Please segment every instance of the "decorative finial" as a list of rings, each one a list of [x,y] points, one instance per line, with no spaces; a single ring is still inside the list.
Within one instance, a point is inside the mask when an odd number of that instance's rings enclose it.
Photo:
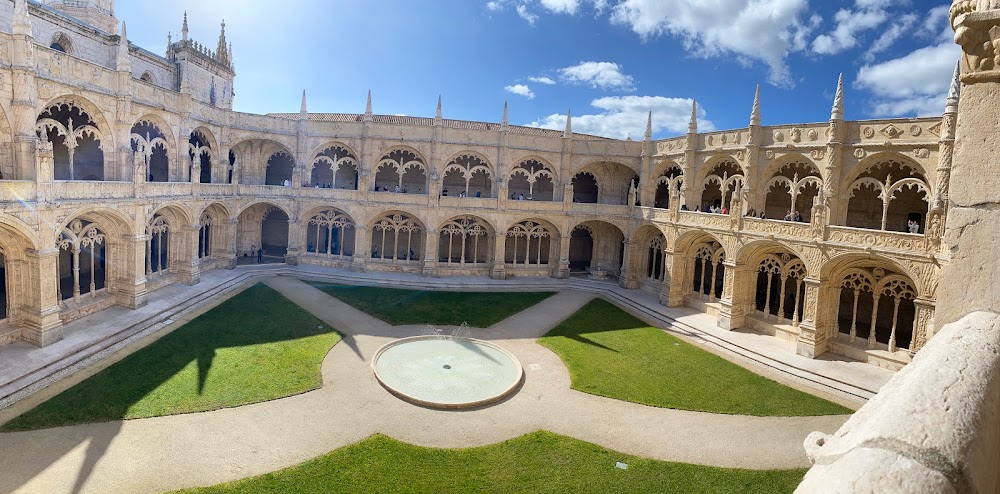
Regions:
[[[219,62],[227,66],[229,65],[228,46],[225,33],[225,22],[223,18],[221,22],[221,30],[216,52],[216,57]]]
[[[167,44],[168,50],[172,42],[172,32],[168,31],[168,40]]]
[[[750,126],[760,126],[761,121],[760,104],[760,88],[759,83],[756,88],[752,109],[750,120]]]
[[[27,0],[15,0],[14,5],[14,16],[12,30],[12,34],[17,35],[33,36],[29,13],[28,11]]]
[[[572,123],[571,110],[567,110],[567,115],[566,124],[563,137],[572,137]]]
[[[117,55],[116,66],[116,71],[130,71],[130,61],[126,29],[126,25],[123,20],[121,30],[121,34],[119,40]]]
[[[365,114],[369,116],[373,115],[372,114],[372,93],[370,89],[368,91],[366,107]]]
[[[692,99],[692,107],[691,116],[689,122],[688,133],[692,134],[697,133],[697,104],[696,100]]]
[[[646,128],[644,136],[644,141],[651,141],[652,135],[652,111],[649,111],[648,115]]]
[[[948,93],[945,113],[957,113],[961,90],[960,73],[961,69],[959,60],[956,65],[952,81]]]
[[[844,104],[843,81],[843,73],[840,73],[835,97],[831,114],[831,120],[844,120]]]
[[[188,25],[188,20],[187,13],[185,10],[183,18],[182,33],[182,41],[187,41],[188,39],[188,32],[189,34]]]
[[[507,127],[508,123],[508,103],[505,99],[503,110],[502,119],[502,125]]]
[[[300,113],[304,114],[307,113],[307,103],[306,90],[304,89],[303,88],[301,100]]]
[[[440,120],[442,119],[442,97],[439,93],[439,98],[438,98],[436,110],[435,119]]]

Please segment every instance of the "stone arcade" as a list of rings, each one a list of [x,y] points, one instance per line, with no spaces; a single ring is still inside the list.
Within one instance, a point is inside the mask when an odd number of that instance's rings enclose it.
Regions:
[[[300,112],[253,115],[231,110],[235,69],[224,23],[215,49],[189,38],[186,13],[181,31],[162,57],[130,44],[108,1],[0,2],[0,33],[9,48],[1,53],[0,148],[0,230],[4,283],[0,344],[22,339],[42,347],[62,338],[61,323],[113,306],[139,307],[170,283],[197,284],[200,273],[255,261],[259,249],[264,260],[341,267],[360,271],[403,271],[431,276],[564,277],[591,272],[616,278],[622,287],[653,292],[668,306],[689,305],[716,316],[724,329],[751,327],[795,344],[798,354],[813,357],[829,352],[891,368],[902,368],[933,334],[938,278],[945,259],[942,250],[959,92],[957,75],[941,118],[844,121],[843,80],[839,80],[828,123],[762,126],[759,92],[751,103],[748,127],[699,134],[694,109],[687,136],[652,141],[649,120],[644,141],[618,140],[573,133],[571,118],[562,132],[508,124],[506,106],[499,124],[444,119],[440,99],[434,119],[374,114],[370,93],[365,114],[309,114],[304,93]],[[803,221],[782,221],[787,213],[800,214]],[[920,232],[909,234],[907,224],[916,221]],[[704,212],[710,206],[727,214]]]

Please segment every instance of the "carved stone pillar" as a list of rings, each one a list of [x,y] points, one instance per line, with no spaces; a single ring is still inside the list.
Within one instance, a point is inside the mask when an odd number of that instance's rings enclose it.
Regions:
[[[285,262],[288,265],[294,266],[299,264],[299,257],[301,250],[301,240],[304,236],[304,234],[301,230],[301,222],[297,220],[288,219],[288,246],[286,251]]]
[[[170,246],[170,255],[173,265],[171,271],[177,275],[180,282],[189,285],[197,284],[200,280],[200,261],[198,257],[198,238],[200,231],[200,225],[186,225],[176,230],[172,230],[169,238]]]
[[[558,266],[555,275],[556,278],[563,279],[568,278],[570,273],[569,258],[570,250],[571,234],[559,235],[559,255]]]
[[[738,266],[732,261],[728,259],[719,264],[724,267],[724,284],[717,325],[721,328],[729,330],[738,329],[746,325],[746,320],[748,312],[746,306],[746,293],[749,289],[751,272],[746,266]],[[714,279],[712,285],[714,290]]]
[[[660,296],[661,303],[669,307],[678,307],[684,305],[687,292],[691,289],[692,283],[688,283],[688,273],[691,272],[692,261],[691,257],[681,253],[665,251],[665,264],[667,271],[665,277],[664,284]]]
[[[355,228],[355,244],[354,253],[351,266],[352,271],[359,272],[364,272],[367,270],[366,265],[371,253],[371,242],[370,238],[371,230],[364,225],[357,225]]]
[[[505,268],[505,259],[506,237],[505,233],[498,232],[495,236],[492,265],[490,273],[490,278],[499,280],[506,279],[507,276]]]
[[[22,327],[21,334],[22,339],[37,346],[46,346],[62,339],[63,335],[62,321],[59,316],[60,311],[57,288],[59,250],[53,247],[26,253],[26,261],[27,282],[23,289],[27,292],[23,298],[24,305],[19,310]]]
[[[803,281],[804,301],[804,311],[799,327],[799,336],[796,342],[796,354],[810,358],[814,358],[824,353],[828,350],[831,333],[836,326],[835,320],[839,306],[839,297],[835,296],[836,290],[824,285],[823,281],[808,275]]]
[[[632,251],[634,243],[630,242],[627,239],[623,241],[624,247],[621,271],[619,273],[619,286],[628,289],[635,289],[639,287],[638,275],[632,260],[637,257]]]
[[[422,276],[436,276],[436,266],[438,258],[439,244],[438,230],[428,228],[425,233],[426,234],[425,243],[425,251],[422,272]]]
[[[940,275],[934,324],[938,327],[957,320],[970,312],[982,310],[995,312],[1000,305],[1000,268],[983,256],[1000,251],[1000,211],[996,207],[1000,185],[1000,176],[996,172],[1000,167],[1000,134],[996,130],[1000,117],[1000,55],[997,48],[1000,43],[1000,10],[995,2],[957,2],[950,10],[951,25],[955,30],[955,41],[962,46],[961,78],[962,86],[958,106],[954,153],[948,190],[949,204],[943,242],[943,251],[950,254],[950,261],[944,265]]]
[[[223,260],[223,264],[226,269],[234,269],[237,265],[237,250],[238,227],[239,221],[236,219],[232,219],[225,223],[221,232],[213,233],[214,237],[220,240],[218,243],[213,242],[213,246],[217,245],[219,246],[214,248],[214,256]]]
[[[145,285],[145,254],[148,235],[124,235],[121,239],[120,247],[115,251],[122,259],[110,259],[118,266],[116,271],[117,277],[115,295],[118,305],[133,309],[145,306],[148,294]]]
[[[935,310],[934,301],[922,298],[914,300],[915,310],[915,321],[913,333],[909,347],[910,350],[915,352],[924,346],[934,333],[934,316]]]

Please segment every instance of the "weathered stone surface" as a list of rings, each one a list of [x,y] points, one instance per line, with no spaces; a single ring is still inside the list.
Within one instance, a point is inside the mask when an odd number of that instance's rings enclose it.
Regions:
[[[859,410],[834,435],[811,434],[807,440],[806,449],[815,464],[796,492],[807,493],[845,492],[935,492],[997,492],[1000,488],[1000,314],[975,312],[943,328],[921,351],[910,364],[893,377],[878,394]]]

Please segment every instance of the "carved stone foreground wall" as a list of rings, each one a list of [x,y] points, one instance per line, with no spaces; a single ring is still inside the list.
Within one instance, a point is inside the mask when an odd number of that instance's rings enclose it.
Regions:
[[[944,327],[905,368],[900,371],[832,437],[815,432],[806,439],[805,448],[814,464],[796,491],[802,494],[827,493],[1000,493],[1000,334],[1000,314],[976,312]]]

